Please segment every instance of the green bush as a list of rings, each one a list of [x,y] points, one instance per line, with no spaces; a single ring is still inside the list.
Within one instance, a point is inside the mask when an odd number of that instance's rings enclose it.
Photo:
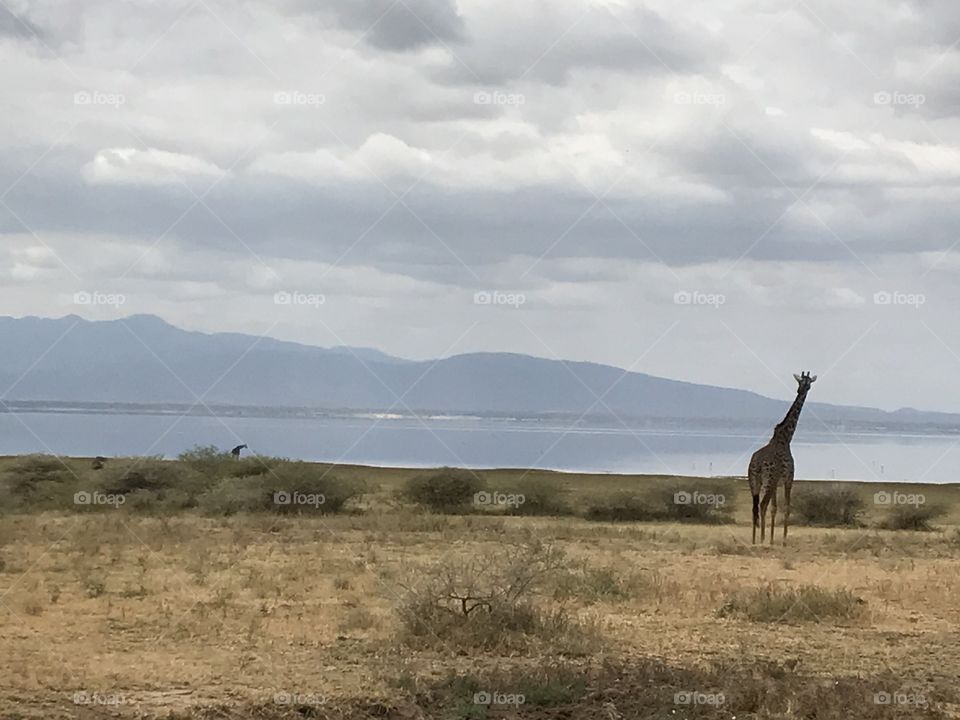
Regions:
[[[945,514],[946,510],[940,505],[897,505],[891,508],[884,519],[880,521],[879,527],[883,529],[921,531],[929,532],[935,530],[931,523],[935,519]]]
[[[6,469],[3,478],[3,483],[13,495],[26,499],[30,499],[43,494],[42,491],[48,483],[59,484],[74,480],[75,476],[66,461],[51,455],[34,454],[19,458]]]
[[[645,500],[631,493],[618,493],[588,506],[584,515],[586,519],[598,521],[620,522],[643,521],[652,521],[658,519],[658,514]]]
[[[227,516],[243,512],[266,512],[274,510],[272,490],[264,484],[262,477],[256,476],[244,478],[228,478],[220,481],[197,498],[197,506],[200,511],[207,515]]]
[[[182,453],[178,457],[179,462],[191,468],[211,480],[219,480],[226,477],[246,477],[266,474],[284,460],[277,458],[257,455],[240,458],[235,458],[231,453],[222,451],[216,447],[212,446],[198,446]]]
[[[530,479],[508,488],[505,492],[516,495],[522,495],[525,501],[507,509],[508,514],[523,516],[564,516],[573,514],[573,510],[565,498],[565,490],[559,487],[557,483],[539,479]]]
[[[692,489],[676,487],[658,489],[648,494],[648,501],[658,515],[658,520],[707,524],[719,524],[732,522],[732,512],[734,501],[730,488],[723,488],[723,492],[712,490],[708,492]]]
[[[732,500],[724,493],[723,504],[719,503],[719,493],[711,493],[714,497],[707,497],[708,493],[697,493],[680,489],[659,488],[640,495],[629,493],[621,493],[607,498],[588,507],[584,515],[589,520],[621,522],[637,522],[660,521],[706,523],[714,524],[731,522]]]
[[[101,470],[98,477],[99,489],[108,494],[126,495],[135,491],[161,491],[178,490],[193,495],[200,490],[202,479],[188,467],[156,457],[144,457],[135,459],[115,461]]]
[[[865,504],[862,498],[853,488],[829,487],[805,490],[792,497],[791,519],[806,525],[830,527],[859,527],[863,525],[861,517],[865,509]]]
[[[362,494],[364,488],[360,483],[344,481],[327,473],[324,468],[307,463],[284,461],[275,465],[269,474],[237,478],[224,478],[198,498],[198,506],[204,513],[216,515],[229,515],[239,512],[272,512],[288,514],[324,514],[340,512],[348,501]]]
[[[484,482],[475,472],[455,468],[443,468],[431,473],[416,476],[407,481],[402,494],[409,500],[437,511],[461,510],[474,500],[474,495],[484,489]]]

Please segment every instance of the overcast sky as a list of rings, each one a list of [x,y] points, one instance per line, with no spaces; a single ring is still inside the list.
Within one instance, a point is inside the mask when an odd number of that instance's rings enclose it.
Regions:
[[[449,0],[123,0],[0,0],[0,314],[109,318],[149,312],[189,329],[242,331],[323,345],[373,346],[411,359],[487,350],[596,361],[675,378],[793,396],[792,373],[806,368],[822,376],[811,395],[824,402],[960,411],[960,252],[957,216],[960,197],[960,7],[953,1],[876,0],[866,12],[826,0],[677,2]]]

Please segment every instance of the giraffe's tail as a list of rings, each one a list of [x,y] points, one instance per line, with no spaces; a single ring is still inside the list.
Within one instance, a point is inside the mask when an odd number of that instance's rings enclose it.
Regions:
[[[752,496],[753,500],[752,508],[753,514],[753,522],[755,527],[759,522],[759,504],[760,498],[759,494],[755,494]]]

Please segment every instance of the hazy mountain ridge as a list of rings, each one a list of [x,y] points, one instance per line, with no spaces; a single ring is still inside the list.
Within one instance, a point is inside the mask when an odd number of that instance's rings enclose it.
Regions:
[[[470,353],[437,360],[409,361],[367,348],[325,348],[235,333],[208,334],[178,329],[154,316],[133,316],[120,321],[93,322],[70,316],[58,319],[0,317],[0,346],[5,350],[0,365],[0,396],[9,401],[51,401],[86,403],[193,404],[199,397],[208,404],[301,408],[407,411],[496,415],[580,415],[634,418],[765,421],[782,416],[788,403],[744,390],[694,384],[587,362],[567,362],[509,353]],[[808,423],[837,425],[848,422],[924,426],[960,427],[960,415],[903,409],[892,413],[872,408],[837,406],[810,401]]]

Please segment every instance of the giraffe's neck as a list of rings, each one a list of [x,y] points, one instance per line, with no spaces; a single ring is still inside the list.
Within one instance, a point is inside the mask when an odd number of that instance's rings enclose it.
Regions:
[[[775,428],[774,433],[774,440],[789,445],[795,432],[799,417],[806,397],[807,391],[800,391],[784,418]]]

